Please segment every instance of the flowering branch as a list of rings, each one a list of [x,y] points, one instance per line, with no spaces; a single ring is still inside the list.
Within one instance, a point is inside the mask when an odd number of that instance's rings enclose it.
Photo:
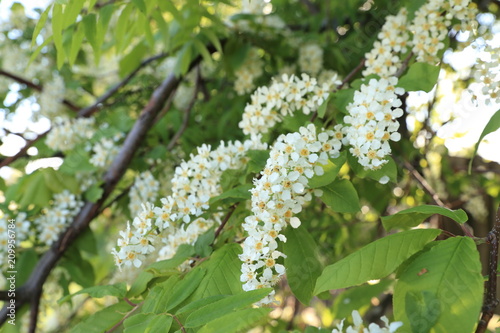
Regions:
[[[16,303],[17,308],[29,302],[33,304],[37,303],[44,283],[49,274],[66,250],[85,228],[89,225],[90,221],[98,215],[101,207],[109,196],[123,175],[133,156],[146,134],[155,118],[156,114],[160,111],[164,102],[178,84],[179,80],[174,75],[170,75],[154,92],[149,102],[143,110],[127,137],[119,154],[104,177],[103,192],[101,199],[94,203],[90,202],[86,202],[72,223],[68,228],[51,247],[40,259],[26,283],[18,289]],[[38,313],[32,313],[31,317],[30,332],[34,332],[36,325],[37,317]],[[5,305],[0,312],[0,324],[4,323],[7,319],[7,309]],[[38,308],[34,306],[34,311]]]
[[[486,238],[487,243],[491,244],[489,263],[489,278],[487,283],[488,287],[483,301],[482,314],[475,333],[482,333],[486,331],[489,322],[493,316],[495,310],[499,303],[497,296],[497,277],[498,255],[498,244],[500,237],[500,206],[497,211],[494,227],[488,234]]]

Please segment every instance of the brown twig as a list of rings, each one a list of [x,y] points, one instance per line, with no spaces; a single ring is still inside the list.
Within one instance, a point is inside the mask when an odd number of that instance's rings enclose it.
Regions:
[[[476,333],[485,333],[489,322],[493,316],[495,310],[499,303],[496,295],[497,293],[497,278],[498,256],[498,250],[500,235],[500,206],[497,211],[494,227],[488,234],[485,241],[491,245],[489,263],[489,278],[487,284],[487,288],[483,302],[482,315],[477,326]]]
[[[357,66],[349,73],[335,89],[332,93],[339,90],[353,78],[364,66],[365,62],[365,58],[363,58]],[[314,122],[314,121],[317,117],[318,114],[316,109],[312,115],[310,121],[310,122]]]
[[[394,76],[399,78],[404,72],[407,68],[411,59],[413,56],[414,55],[411,51],[403,61],[401,66],[395,74]]]
[[[31,140],[28,140],[25,145],[19,152],[12,156],[4,158],[4,159],[0,161],[0,168],[8,165],[27,154],[28,149],[41,139],[43,138],[49,133],[50,129],[45,132],[38,135],[35,139]]]
[[[237,203],[231,206],[229,211],[224,218],[220,225],[215,232],[214,236],[214,240],[211,245],[213,245],[215,241],[220,234],[222,230],[225,226],[232,215],[239,204],[240,203]]]
[[[178,130],[174,135],[167,146],[167,150],[172,150],[177,143],[177,142],[187,128],[192,109],[197,99],[197,97],[200,87],[201,75],[200,70],[200,66],[197,69],[197,76],[194,89],[193,96],[189,104],[184,113],[183,120],[181,126]]]
[[[134,307],[130,310],[130,311],[126,313],[122,319],[114,325],[108,330],[104,333],[108,333],[112,332],[121,326],[125,320],[133,314],[143,303],[142,301],[141,303],[132,306]],[[127,303],[131,305],[128,301]]]

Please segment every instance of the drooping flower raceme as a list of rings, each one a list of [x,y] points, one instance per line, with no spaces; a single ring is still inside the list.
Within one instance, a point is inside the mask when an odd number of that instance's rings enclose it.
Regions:
[[[235,72],[236,79],[234,84],[234,88],[238,95],[243,95],[253,91],[255,87],[254,83],[254,79],[260,77],[263,73],[263,67],[264,63],[260,58],[256,48],[250,49],[244,62]]]
[[[141,202],[155,202],[157,198],[160,184],[153,176],[150,171],[145,171],[137,176],[134,182],[134,184],[131,188],[129,194],[130,201],[129,204],[129,209],[132,216],[138,215],[141,211]]]
[[[325,83],[319,85],[316,79],[306,74],[302,74],[300,78],[293,75],[282,75],[282,81],[275,80],[269,87],[265,86],[258,88],[251,97],[251,103],[246,105],[242,119],[239,124],[245,134],[253,138],[261,134],[266,133],[284,116],[293,114],[296,110],[301,110],[306,114],[316,111],[321,104],[325,101],[328,96],[330,91],[341,83],[335,72],[334,75]]]
[[[399,56],[407,52],[407,46],[409,39],[409,32],[407,29],[407,17],[408,13],[406,8],[401,8],[397,15],[390,15],[386,17],[386,21],[382,27],[378,35],[378,41],[374,43],[372,50],[365,55],[366,60],[365,64],[366,68],[362,73],[365,77],[372,74],[376,74],[380,77],[386,78],[395,75],[402,62]]]
[[[377,169],[387,162],[386,156],[391,153],[390,140],[395,141],[400,141],[400,135],[397,131],[399,127],[399,123],[395,120],[403,115],[403,111],[400,107],[402,103],[398,96],[404,94],[404,89],[396,87],[397,82],[397,78],[392,77],[378,80],[372,79],[366,84],[362,84],[359,90],[354,93],[354,101],[347,106],[349,115],[344,117],[344,121],[347,126],[343,128],[345,136],[343,142],[352,146],[349,150],[352,155],[358,158],[358,162],[367,169]]]
[[[221,194],[220,180],[223,170],[243,168],[247,160],[245,154],[250,149],[265,149],[266,145],[261,143],[259,137],[257,141],[233,142],[223,143],[213,151],[210,146],[205,145],[198,147],[196,155],[191,155],[190,160],[181,163],[175,170],[175,174],[171,182],[172,186],[172,194],[160,200],[162,205],[157,207],[147,202],[142,204],[143,210],[139,215],[134,218],[132,224],[128,223],[126,231],[121,231],[118,241],[118,250],[113,250],[116,263],[120,268],[123,263],[126,267],[132,265],[139,267],[147,254],[152,253],[160,245],[160,258],[169,258],[181,243],[171,244],[172,239],[169,235],[177,235],[189,242],[193,241],[213,224],[213,220],[199,218],[209,206],[208,202],[211,197]],[[185,228],[187,235],[182,230],[188,222],[197,226]]]
[[[54,195],[54,202],[51,208],[46,211],[44,215],[42,215],[35,220],[35,224],[39,234],[38,239],[45,244],[50,245],[58,239],[60,233],[65,229],[80,210],[84,203],[75,195],[66,190],[62,192]]]
[[[300,48],[299,49],[299,54],[298,63],[302,71],[311,75],[316,76],[323,66],[323,49],[318,45],[313,43],[309,43]]]
[[[354,326],[348,326],[344,332],[343,328],[345,319],[342,320],[340,324],[337,325],[337,328],[332,330],[332,333],[393,333],[404,324],[401,322],[396,322],[390,323],[387,317],[383,316],[380,318],[383,323],[384,321],[385,327],[381,327],[374,323],[370,323],[367,328],[364,325],[361,317],[358,311],[354,310],[352,313],[352,317]]]
[[[278,137],[270,152],[270,156],[259,178],[255,179],[251,202],[253,215],[246,217],[243,227],[248,235],[243,244],[243,253],[239,256],[242,263],[242,273],[240,279],[246,291],[273,286],[285,273],[285,267],[276,261],[285,255],[278,251],[278,240],[285,242],[286,238],[280,233],[288,224],[295,228],[300,227],[301,221],[295,215],[301,211],[303,205],[311,200],[311,192],[308,188],[309,179],[315,175],[322,175],[324,171],[322,165],[326,164],[329,157],[337,157],[342,144],[333,130],[323,131],[317,134],[314,125],[310,124],[306,127],[301,127],[299,131]],[[263,300],[259,304],[272,303],[274,291]]]

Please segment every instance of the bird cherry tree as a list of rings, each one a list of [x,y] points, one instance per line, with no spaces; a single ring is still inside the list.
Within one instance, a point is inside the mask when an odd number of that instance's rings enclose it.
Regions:
[[[21,3],[15,3],[1,27],[0,64],[1,111],[0,258],[4,280],[0,318],[6,332],[246,332],[485,332],[495,324],[497,308],[498,239],[500,235],[499,182],[498,152],[488,152],[500,126],[498,1],[443,0],[393,1],[265,1],[57,0],[28,17]],[[471,135],[469,146],[458,140]],[[456,59],[469,61],[460,67]]]

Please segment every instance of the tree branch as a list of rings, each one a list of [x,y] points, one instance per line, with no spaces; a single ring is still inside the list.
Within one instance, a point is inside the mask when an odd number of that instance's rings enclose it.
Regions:
[[[487,284],[487,288],[483,302],[482,315],[477,327],[476,333],[485,333],[489,322],[493,316],[495,310],[499,303],[499,301],[496,296],[497,290],[497,278],[498,256],[500,233],[500,206],[497,211],[494,227],[488,234],[485,241],[491,245],[489,263],[489,278]]]
[[[0,69],[0,75],[2,75],[8,77],[17,82],[25,85],[35,90],[39,91],[43,91],[43,87],[19,76],[15,74],[8,72],[4,70]],[[71,110],[76,111],[80,110],[80,107],[77,106],[70,101],[66,99],[63,99],[62,102],[64,105],[68,106]]]

